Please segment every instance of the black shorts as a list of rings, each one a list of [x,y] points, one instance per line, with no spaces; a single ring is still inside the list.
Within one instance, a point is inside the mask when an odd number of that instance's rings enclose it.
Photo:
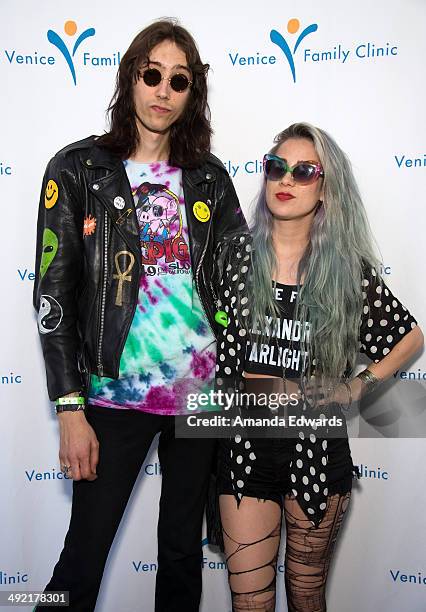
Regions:
[[[250,439],[251,446],[256,455],[256,460],[253,464],[252,470],[241,493],[245,496],[275,501],[283,508],[283,497],[292,491],[292,485],[290,477],[290,463],[295,454],[295,446],[298,440],[286,438],[266,439]],[[327,475],[329,495],[346,493],[352,489],[352,481],[354,474],[357,474],[357,469],[353,464],[347,438],[336,438],[328,440],[328,462],[325,470]],[[219,442],[217,482],[217,494],[228,494],[235,495],[232,485],[230,451],[238,452],[238,447],[235,441],[226,439]]]

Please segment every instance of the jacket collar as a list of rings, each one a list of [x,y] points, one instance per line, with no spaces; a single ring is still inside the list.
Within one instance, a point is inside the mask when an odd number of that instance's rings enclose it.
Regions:
[[[225,168],[223,165],[214,155],[209,154],[204,164],[196,168],[188,169],[183,169],[183,174],[186,174],[191,182],[196,185],[214,182],[218,173]],[[83,161],[84,165],[90,168],[104,168],[115,171],[122,161],[118,156],[114,154],[108,149],[97,145],[96,142],[97,138],[95,138],[86,158]]]
[[[121,159],[117,156],[112,153],[109,149],[97,145],[95,140],[92,147],[90,149],[86,158],[83,162],[87,167],[96,168],[106,168],[110,170],[115,170],[121,163]]]

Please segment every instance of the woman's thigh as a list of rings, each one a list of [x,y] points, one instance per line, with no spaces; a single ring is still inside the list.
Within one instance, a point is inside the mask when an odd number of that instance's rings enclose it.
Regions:
[[[280,541],[282,511],[280,505],[274,501],[268,500],[261,500],[251,497],[243,497],[238,507],[233,495],[220,495],[220,506],[225,552],[228,568],[230,586],[235,610],[253,609],[245,606],[250,604],[260,606],[255,609],[274,610],[275,594],[276,565]]]

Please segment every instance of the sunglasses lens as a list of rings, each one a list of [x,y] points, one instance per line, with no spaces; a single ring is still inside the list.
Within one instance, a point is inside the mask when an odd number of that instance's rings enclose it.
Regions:
[[[307,184],[313,180],[316,176],[316,167],[310,164],[302,163],[295,166],[292,173],[294,181],[300,184]]]
[[[306,185],[316,180],[319,176],[323,176],[323,172],[318,172],[318,166],[309,162],[299,162],[292,170],[287,164],[286,160],[280,158],[269,154],[264,156],[264,170],[266,178],[273,181],[281,180],[285,176],[287,172],[290,172],[295,183]]]
[[[150,68],[150,69],[145,70],[143,74],[143,80],[146,85],[152,87],[157,86],[161,81],[161,75],[160,71],[154,68]]]
[[[187,77],[183,74],[176,74],[172,76],[170,80],[170,84],[173,90],[177,92],[182,92],[187,89],[189,85],[189,81]]]
[[[284,175],[286,171],[286,167],[282,161],[275,159],[265,159],[264,168],[265,174],[268,180],[276,181],[281,179]]]

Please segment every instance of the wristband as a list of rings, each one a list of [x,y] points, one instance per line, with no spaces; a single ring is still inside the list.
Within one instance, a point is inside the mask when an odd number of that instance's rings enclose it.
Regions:
[[[357,376],[362,382],[365,386],[364,393],[369,393],[373,391],[380,382],[378,378],[367,368],[358,374]]]
[[[85,404],[85,400],[83,396],[71,396],[69,397],[60,397],[56,400],[56,404],[57,406],[70,405],[74,404],[79,405]]]
[[[70,396],[72,397],[61,397],[56,400],[56,414],[66,411],[77,411],[85,409],[85,398],[82,396],[74,396],[76,397]]]

